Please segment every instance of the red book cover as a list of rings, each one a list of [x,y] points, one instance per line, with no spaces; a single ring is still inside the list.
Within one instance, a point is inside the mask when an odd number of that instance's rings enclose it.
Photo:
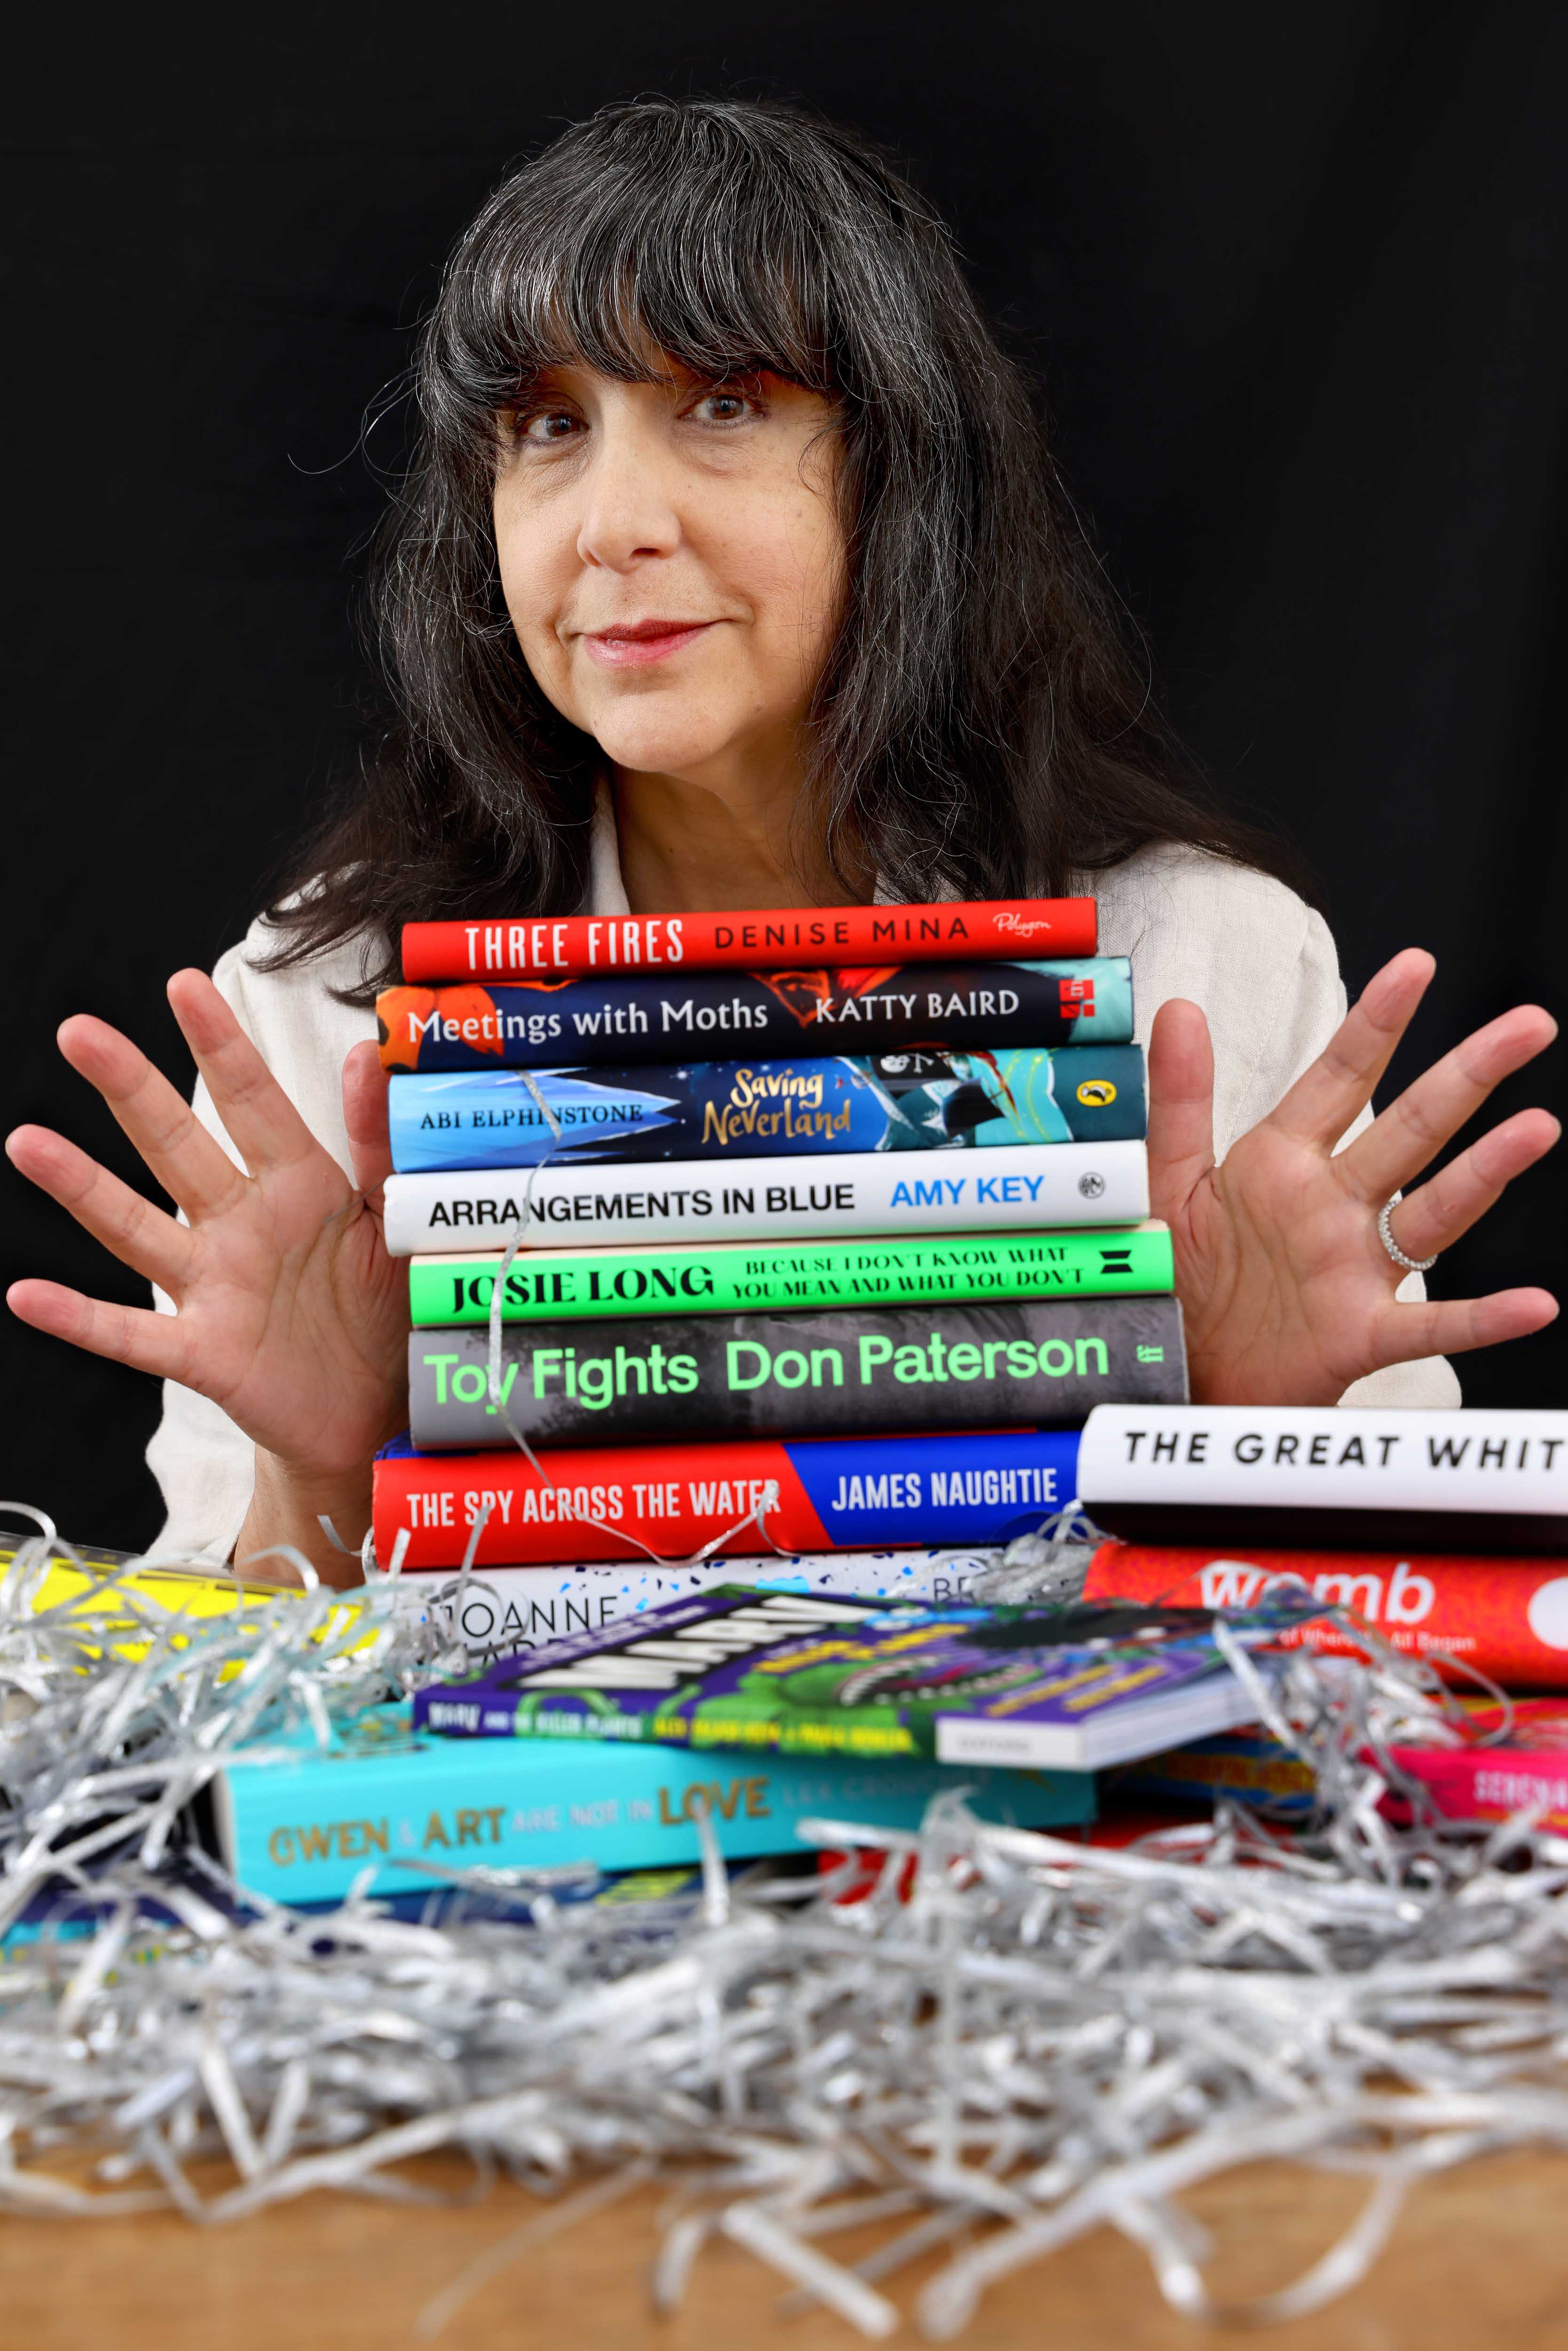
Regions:
[[[409,984],[564,977],[677,969],[782,968],[802,964],[875,964],[1001,957],[1031,959],[1093,956],[1096,951],[1096,905],[1092,898],[623,915],[434,922],[405,925],[402,943],[403,980]]]
[[[1306,1583],[1320,1601],[1346,1605],[1399,1650],[1440,1665],[1469,1666],[1508,1687],[1568,1690],[1568,1559],[1410,1555],[1250,1549],[1242,1559],[1211,1547],[1164,1547],[1109,1542],[1095,1552],[1083,1596],[1210,1607],[1250,1607],[1271,1587],[1289,1581]],[[1354,1654],[1354,1646],[1336,1626],[1314,1622],[1286,1635],[1281,1646],[1308,1646],[1332,1655]]]
[[[410,1572],[459,1565],[481,1510],[489,1507],[475,1564],[554,1564],[619,1560],[634,1566],[652,1552],[665,1560],[690,1557],[768,1500],[767,1535],[784,1551],[829,1549],[829,1538],[780,1446],[768,1441],[729,1447],[722,1461],[715,1446],[633,1446],[556,1451],[546,1457],[549,1480],[541,1479],[519,1452],[444,1455],[390,1454],[374,1462],[372,1519],[376,1558],[387,1565],[401,1533],[411,1536],[403,1562]]]

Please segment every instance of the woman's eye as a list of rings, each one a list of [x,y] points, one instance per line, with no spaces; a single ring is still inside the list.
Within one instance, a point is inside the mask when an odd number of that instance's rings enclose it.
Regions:
[[[703,421],[725,423],[737,421],[745,416],[756,404],[745,390],[725,387],[709,392],[697,402],[693,413]]]
[[[537,446],[556,444],[570,437],[579,428],[580,421],[571,412],[545,410],[516,414],[514,421],[514,436],[518,443]]]

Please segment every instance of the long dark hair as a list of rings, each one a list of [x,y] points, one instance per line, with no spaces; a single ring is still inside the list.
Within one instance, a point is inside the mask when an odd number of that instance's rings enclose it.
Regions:
[[[748,102],[651,99],[611,107],[570,130],[494,193],[453,254],[416,361],[419,445],[377,547],[371,601],[396,720],[346,799],[301,853],[268,917],[285,932],[271,964],[295,963],[358,935],[365,946],[363,998],[391,970],[404,920],[575,911],[585,894],[598,747],[550,707],[526,669],[502,601],[491,517],[498,416],[542,367],[574,360],[623,380],[646,378],[650,345],[714,381],[767,369],[827,395],[835,405],[849,582],[844,616],[813,699],[809,778],[800,817],[843,879],[873,872],[898,898],[1054,893],[1155,841],[1177,841],[1282,874],[1289,852],[1212,806],[1165,729],[1056,474],[1024,381],[982,319],[941,220],[879,152],[858,136],[791,108]]]

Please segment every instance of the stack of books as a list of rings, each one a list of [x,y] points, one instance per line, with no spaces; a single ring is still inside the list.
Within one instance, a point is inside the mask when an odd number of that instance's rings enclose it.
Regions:
[[[410,1706],[373,1708],[327,1752],[302,1733],[294,1756],[228,1757],[214,1792],[219,1853],[245,1887],[290,1903],[338,1899],[371,1863],[378,1894],[401,1894],[438,1878],[590,1862],[599,1869],[677,1865],[695,1856],[706,1821],[727,1860],[799,1850],[799,1835],[836,1846],[852,1823],[905,1848],[934,1795],[958,1793],[981,1818],[1022,1826],[1080,1824],[1093,1817],[1095,1768],[1249,1718],[1255,1703],[1199,1614],[1136,1608],[887,1608],[855,1598],[726,1584],[499,1659],[476,1675],[419,1688]],[[1235,1621],[1241,1639],[1256,1647],[1319,1609],[1311,1597],[1289,1593]]]
[[[1494,1823],[1529,1807],[1557,1829],[1568,1829],[1568,1413],[1544,1410],[1428,1411],[1229,1406],[1095,1412],[1082,1435],[1079,1475],[1085,1510],[1113,1540],[1094,1554],[1084,1597],[1209,1609],[1251,1609],[1269,1597],[1295,1591],[1349,1614],[1404,1654],[1436,1667],[1465,1705],[1466,1727],[1457,1738],[1394,1750],[1396,1770],[1449,1817]],[[1314,1793],[1308,1766],[1260,1730],[1218,1737],[1138,1764],[1130,1793],[1184,1801],[1217,1793],[1288,1812],[1309,1809]],[[1355,1654],[1355,1637],[1343,1623],[1318,1618],[1288,1637],[1331,1654]]]
[[[377,1461],[373,1542],[381,1563],[446,1575],[471,1558],[500,1601],[499,1648],[668,1601],[762,1559],[804,1589],[927,1600],[960,1597],[977,1547],[1000,1545],[1074,1499],[1077,1427],[1098,1402],[1171,1403],[1186,1394],[1168,1232],[1148,1221],[1145,1073],[1126,959],[1097,956],[1092,900],[409,925],[402,984],[378,999],[395,1172],[385,1194],[388,1246],[411,1259],[410,1435]],[[492,1379],[493,1313],[502,1345]]]

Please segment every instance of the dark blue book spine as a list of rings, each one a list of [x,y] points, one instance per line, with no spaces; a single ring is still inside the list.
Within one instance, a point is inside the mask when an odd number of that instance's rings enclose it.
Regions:
[[[398,987],[383,990],[377,1001],[382,1064],[394,1072],[677,1061],[682,1054],[884,1053],[912,1048],[940,1050],[1130,1042],[1134,1034],[1131,965],[1124,956],[1028,961],[984,961],[831,970],[719,971],[436,987]]]

